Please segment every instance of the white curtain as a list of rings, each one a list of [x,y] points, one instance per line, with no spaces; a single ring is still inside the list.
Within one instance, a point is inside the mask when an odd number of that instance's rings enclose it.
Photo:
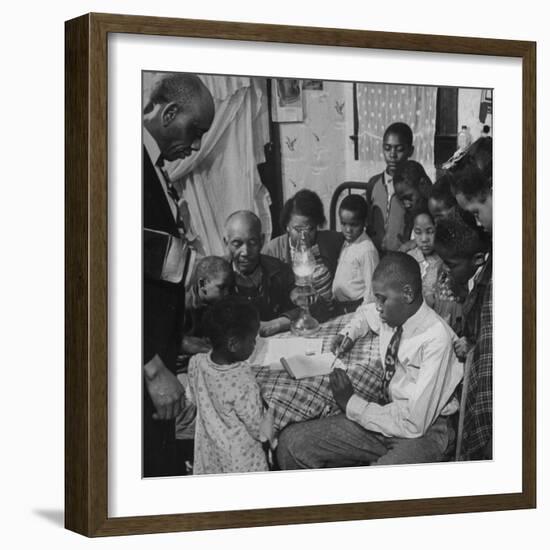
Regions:
[[[359,160],[369,161],[375,164],[377,171],[382,171],[384,167],[382,144],[384,131],[392,122],[403,122],[408,124],[413,132],[413,144],[415,148],[413,159],[421,163],[432,178],[435,171],[434,162],[434,142],[436,114],[437,87],[379,84],[370,84],[357,83],[357,90],[359,155]]]
[[[266,240],[270,239],[272,227],[269,209],[270,201],[269,193],[260,180],[257,165],[265,161],[264,146],[269,140],[269,123],[265,79],[203,75],[199,75],[214,97],[216,112],[212,127],[203,137],[201,149],[188,158],[170,163],[167,167],[168,174],[187,203],[190,213],[191,229],[198,237],[200,251],[206,254],[224,255],[223,236],[223,225],[228,215],[237,210],[250,209],[260,217]]]

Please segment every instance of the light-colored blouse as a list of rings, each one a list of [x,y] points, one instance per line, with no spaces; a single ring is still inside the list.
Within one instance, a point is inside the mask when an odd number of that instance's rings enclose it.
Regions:
[[[340,254],[332,288],[333,294],[335,299],[340,302],[355,301],[361,299],[366,303],[374,301],[374,297],[372,293],[372,277],[375,269],[379,261],[378,251],[371,240],[366,234],[362,234],[357,240],[352,243],[344,243]]]

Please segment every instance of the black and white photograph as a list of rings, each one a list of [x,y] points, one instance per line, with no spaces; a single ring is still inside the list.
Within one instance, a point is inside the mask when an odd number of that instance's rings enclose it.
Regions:
[[[198,2],[98,0],[49,3],[24,0],[7,4],[4,40],[3,286],[3,510],[2,547],[65,550],[148,550],[157,544],[164,550],[337,550],[353,546],[406,550],[511,550],[548,536],[550,478],[543,471],[550,458],[550,409],[544,398],[550,360],[550,298],[544,274],[550,267],[550,196],[545,153],[550,147],[550,34],[543,4],[529,0],[511,5],[466,0],[450,6],[434,0],[357,3],[258,2],[247,0]]]
[[[493,460],[493,292],[492,281],[493,89],[427,86],[414,83],[322,80],[305,73],[302,79],[174,72],[142,71],[143,310],[142,476],[152,477],[272,472],[291,470]]]

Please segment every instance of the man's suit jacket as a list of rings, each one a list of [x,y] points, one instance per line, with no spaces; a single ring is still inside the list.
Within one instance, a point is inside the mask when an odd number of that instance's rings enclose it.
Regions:
[[[170,370],[174,372],[179,343],[180,326],[183,321],[185,302],[185,296],[184,283],[175,284],[152,279],[144,273],[143,286],[143,358],[144,364],[158,354]],[[168,201],[156,171],[145,148],[143,148],[143,227],[168,233],[179,238],[178,229]]]

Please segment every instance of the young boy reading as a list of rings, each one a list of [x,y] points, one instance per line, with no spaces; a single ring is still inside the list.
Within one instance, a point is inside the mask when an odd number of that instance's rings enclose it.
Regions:
[[[376,268],[373,279],[373,289],[376,302],[363,305],[357,310],[352,320],[333,341],[332,348],[336,354],[349,350],[357,339],[372,331],[379,334],[379,348],[384,372],[379,401],[367,401],[356,394],[349,378],[343,370],[335,369],[329,377],[333,395],[343,414],[292,425],[282,431],[279,439],[278,456],[280,466],[285,469],[330,467],[381,464],[414,463],[441,461],[453,436],[451,424],[447,418],[459,408],[454,392],[462,377],[462,367],[453,350],[453,333],[449,327],[423,300],[420,270],[415,259],[405,253],[393,252],[385,255]]]
[[[406,124],[401,122],[395,122],[387,127],[384,133],[382,146],[386,167],[385,171],[371,178],[368,183],[367,192],[368,211],[367,230],[372,240],[379,252],[397,250],[402,243],[402,237],[404,226],[404,216],[405,212],[403,206],[394,194],[393,176],[395,172],[414,153],[412,129]]]
[[[339,313],[348,313],[356,310],[362,302],[367,303],[374,300],[372,292],[372,276],[379,260],[378,252],[371,240],[365,232],[367,213],[367,203],[361,195],[347,195],[342,201],[339,208],[340,224],[345,241],[339,256],[332,289]]]

